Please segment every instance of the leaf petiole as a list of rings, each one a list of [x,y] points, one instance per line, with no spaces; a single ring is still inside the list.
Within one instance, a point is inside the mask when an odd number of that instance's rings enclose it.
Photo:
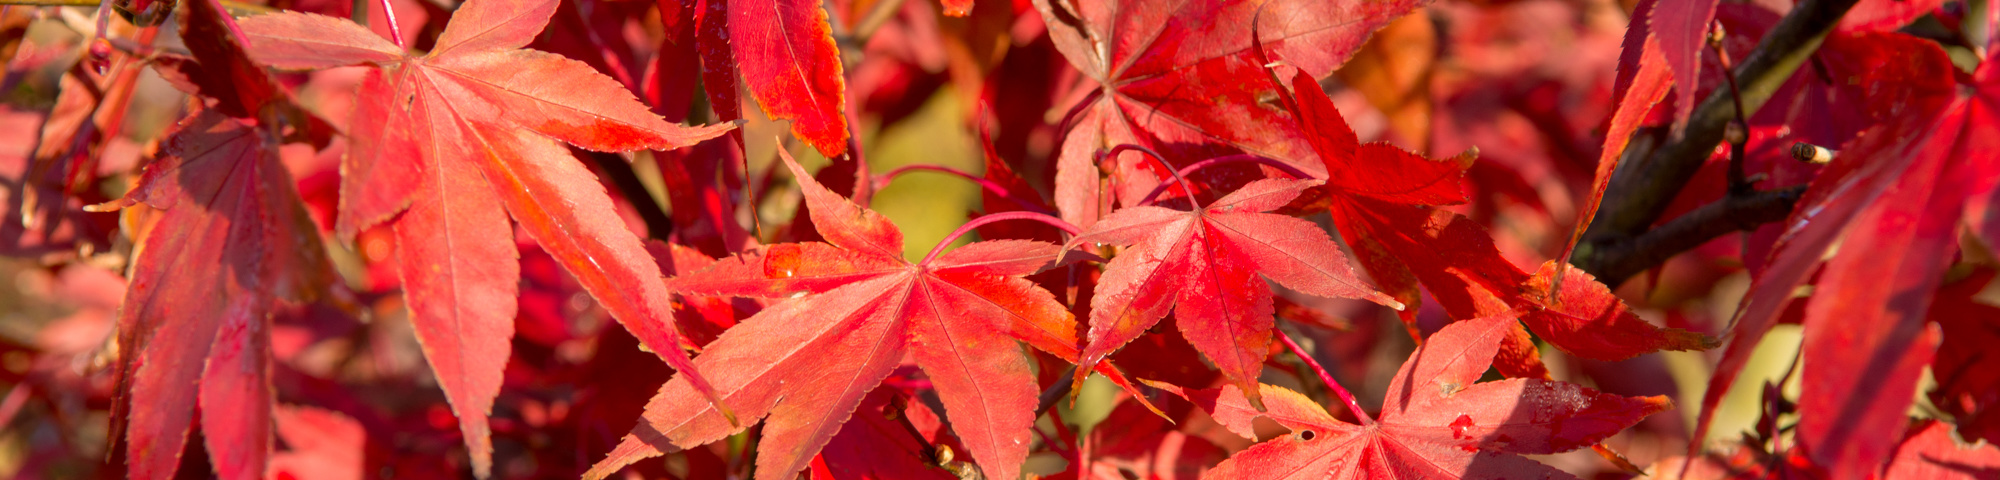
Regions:
[[[1060,219],[1046,214],[1023,211],[1015,211],[983,215],[973,219],[957,229],[940,241],[926,256],[919,264],[928,264],[940,254],[957,239],[981,226],[992,223],[1009,220],[1028,220],[1037,221],[1065,231],[1072,237],[1080,235],[1081,231],[1078,227]]]
[[[1335,381],[1327,371],[1282,330],[1273,329],[1273,333],[1298,357],[1308,365],[1319,377],[1322,381],[1336,393],[1360,422],[1365,426],[1372,425],[1376,422],[1360,407],[1351,393]]]
[[[1126,151],[1138,151],[1148,156],[1171,174],[1176,182],[1181,186],[1195,210],[1201,210],[1201,206],[1195,198],[1195,191],[1179,170],[1174,168],[1160,153],[1140,145],[1132,144],[1122,144],[1112,148],[1102,155],[1106,158],[1113,158]]]
[[[939,165],[921,164],[912,164],[896,168],[884,173],[875,176],[872,180],[874,188],[879,189],[884,188],[897,177],[907,173],[919,171],[925,171],[943,173],[959,177],[975,183],[988,192],[1011,202],[1025,210],[1046,215],[1053,215],[1053,213],[1016,196],[997,183],[977,175],[953,168]]]
[[[1271,167],[1299,179],[1312,179],[1316,178],[1308,173],[1282,161],[1254,154],[1236,154],[1203,160],[1182,168],[1176,173],[1180,176],[1187,177],[1204,168],[1217,165],[1249,162]],[[1161,184],[1140,201],[1139,204],[1150,204],[1168,188],[1169,184]]]

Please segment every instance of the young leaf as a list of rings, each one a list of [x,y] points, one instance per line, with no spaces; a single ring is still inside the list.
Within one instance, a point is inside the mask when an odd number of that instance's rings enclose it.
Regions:
[[[1391,478],[1395,479],[1470,478],[1572,478],[1576,477],[1519,455],[1557,453],[1588,447],[1672,405],[1665,397],[1626,397],[1602,393],[1573,384],[1536,379],[1514,379],[1484,383],[1473,383],[1487,370],[1504,337],[1514,327],[1512,318],[1493,317],[1463,321],[1446,326],[1415,352],[1393,378],[1378,421],[1355,425],[1337,420],[1305,396],[1280,387],[1267,386],[1269,410],[1258,412],[1236,386],[1178,393],[1210,413],[1215,420],[1236,433],[1252,437],[1254,419],[1261,415],[1293,430],[1293,434],[1264,441],[1229,458],[1207,474],[1212,478]]]
[[[1068,243],[1064,250],[1094,243],[1131,246],[1110,261],[1092,302],[1089,339],[1079,366],[1090,367],[1151,328],[1172,308],[1182,334],[1254,402],[1258,401],[1257,377],[1271,348],[1274,307],[1272,293],[1264,278],[1309,295],[1366,299],[1401,310],[1404,305],[1376,291],[1356,276],[1339,247],[1323,230],[1309,221],[1265,212],[1284,206],[1318,181],[1276,179],[1255,181],[1205,207],[1190,212],[1154,206],[1136,206],[1114,212]],[[1079,369],[1079,382],[1089,370]]]
[[[348,239],[376,223],[388,221],[399,242],[398,264],[420,342],[459,419],[477,476],[486,477],[492,463],[487,418],[501,382],[512,331],[519,273],[508,216],[552,255],[627,329],[704,392],[713,392],[693,367],[670,320],[672,308],[657,265],[618,217],[604,188],[557,141],[599,151],[678,148],[725,132],[730,125],[690,128],[671,124],[650,112],[619,84],[578,61],[524,48],[543,28],[558,5],[552,0],[473,0],[459,8],[428,55],[410,55],[352,23],[307,13],[251,17],[241,23],[260,59],[284,69],[366,64],[377,67],[364,82],[352,129],[354,147],[345,160],[339,233]]]
[[[670,280],[672,290],[693,295],[798,298],[769,307],[722,334],[694,363],[712,379],[725,404],[748,419],[765,419],[755,467],[760,479],[792,478],[830,440],[866,396],[907,354],[929,375],[957,435],[976,462],[991,478],[1015,478],[1026,456],[1038,390],[1018,341],[1068,360],[1077,359],[1074,318],[1054,296],[1020,277],[1040,271],[1054,259],[1059,247],[1044,242],[1001,240],[973,243],[919,264],[902,259],[902,233],[883,216],[857,205],[823,187],[786,154],[781,154],[803,191],[811,222],[828,243],[777,244],[718,261],[714,266]],[[714,405],[703,402],[685,376],[675,376],[647,406],[641,424],[585,476],[601,479],[640,459],[712,442],[748,427],[727,423]]]

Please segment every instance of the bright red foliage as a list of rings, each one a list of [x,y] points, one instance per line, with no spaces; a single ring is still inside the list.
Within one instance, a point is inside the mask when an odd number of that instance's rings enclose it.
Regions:
[[[108,0],[98,8],[18,5],[0,16],[0,390],[0,478],[558,478],[959,479],[1416,478],[1999,478],[2000,283],[2000,10],[1975,0],[1623,1],[1511,0],[457,0]],[[949,233],[919,260],[904,242]]]

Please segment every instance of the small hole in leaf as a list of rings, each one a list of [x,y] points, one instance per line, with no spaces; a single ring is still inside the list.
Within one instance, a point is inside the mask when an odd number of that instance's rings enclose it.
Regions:
[[[1311,441],[1316,437],[1316,433],[1311,430],[1302,430],[1298,433],[1298,437],[1303,441]]]

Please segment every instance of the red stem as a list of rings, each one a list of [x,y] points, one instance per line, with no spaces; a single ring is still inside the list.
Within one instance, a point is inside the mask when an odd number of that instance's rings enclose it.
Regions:
[[[377,0],[384,12],[388,25],[393,43],[400,48],[407,48],[393,8],[389,0]]]
[[[1330,374],[1308,353],[1302,348],[1283,331],[1273,329],[1277,336],[1294,354],[1302,360],[1318,375],[1320,379],[1336,393],[1361,423],[1365,426],[1374,424],[1374,419],[1367,414],[1358,404],[1352,394],[1334,380]]]
[[[247,35],[242,31],[237,23],[220,0],[208,0],[211,6],[215,11],[220,13],[220,19],[223,24],[230,33],[234,41],[247,51],[252,48],[251,43]]]
[[[1303,179],[1311,179],[1316,178],[1294,166],[1272,158],[1251,154],[1237,154],[1203,160],[1187,166],[1179,170],[1177,174],[1184,177],[1190,176],[1197,171],[1215,165],[1249,162],[1272,167],[1296,178]],[[1161,184],[1140,201],[1139,204],[1150,204],[1168,188],[1169,184]]]
[[[1028,220],[1037,221],[1061,229],[1073,237],[1080,235],[1081,229],[1060,219],[1046,214],[1022,211],[989,214],[980,216],[966,223],[940,241],[919,264],[928,264],[946,249],[951,243],[980,226],[1001,221],[1012,220]]]
[[[1048,412],[1052,424],[1057,431],[1056,435],[1063,440],[1067,448],[1067,453],[1072,456],[1071,461],[1082,461],[1080,449],[1075,441],[1075,433],[1069,429],[1065,421],[1057,409],[1050,409]]]
[[[1008,191],[996,182],[964,171],[945,166],[924,164],[913,164],[896,168],[882,174],[875,176],[874,182],[877,189],[883,188],[896,177],[914,171],[926,171],[950,174],[976,183],[989,193],[1007,200],[1026,210],[1046,214],[1054,214],[1045,209],[1024,200]]]
[[[1202,210],[1201,206],[1195,198],[1195,192],[1190,184],[1161,154],[1148,148],[1134,144],[1122,144],[1114,147],[1104,154],[1106,158],[1114,158],[1119,154],[1129,150],[1141,152],[1152,158],[1157,163],[1171,174],[1175,180],[1183,189],[1195,210]]]

